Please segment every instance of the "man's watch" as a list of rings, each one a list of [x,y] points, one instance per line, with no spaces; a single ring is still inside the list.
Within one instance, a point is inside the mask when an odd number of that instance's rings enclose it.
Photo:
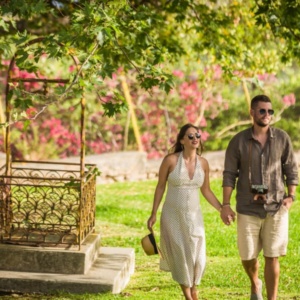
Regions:
[[[292,198],[292,201],[295,201],[295,195],[289,194],[288,193],[288,197]]]

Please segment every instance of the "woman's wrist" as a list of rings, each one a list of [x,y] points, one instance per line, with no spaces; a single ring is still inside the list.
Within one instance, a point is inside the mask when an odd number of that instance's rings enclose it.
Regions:
[[[230,203],[225,203],[223,204],[219,204],[221,205],[218,210],[220,213],[224,207],[230,207]]]

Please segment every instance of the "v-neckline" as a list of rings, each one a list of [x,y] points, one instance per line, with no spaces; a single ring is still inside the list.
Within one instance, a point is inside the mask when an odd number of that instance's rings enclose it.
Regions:
[[[189,179],[191,182],[194,178],[196,170],[197,162],[198,159],[196,154],[195,160],[194,169],[192,176],[191,178],[189,172],[189,171],[183,156],[183,152],[181,152],[181,157],[182,163],[183,163]]]

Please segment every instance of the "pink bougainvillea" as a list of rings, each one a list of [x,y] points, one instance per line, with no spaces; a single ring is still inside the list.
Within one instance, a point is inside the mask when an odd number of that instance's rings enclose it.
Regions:
[[[265,74],[259,74],[258,73],[257,78],[260,80],[266,83],[266,82],[269,83],[275,82],[277,79],[275,75],[276,74],[263,73]]]
[[[128,83],[144,151],[146,151],[149,158],[159,158],[165,155],[170,148],[175,142],[179,128],[186,123],[191,123],[200,127],[203,143],[210,138],[212,128],[208,128],[219,116],[222,111],[228,110],[229,102],[224,100],[221,88],[223,84],[222,79],[223,74],[220,66],[216,65],[209,67],[203,67],[198,73],[194,71],[189,73],[179,69],[173,71],[175,84],[168,95],[157,86],[149,92],[141,89],[137,82],[136,77],[133,71],[126,74],[126,79]],[[39,112],[35,106],[25,109],[25,118],[36,120],[29,122],[15,122],[12,131],[18,132],[14,136],[14,155],[22,158],[22,153],[26,151],[39,152],[46,158],[50,157],[54,151],[57,157],[78,156],[81,150],[80,129],[80,119],[78,101],[67,99],[71,101],[50,107],[39,118],[35,118]],[[101,104],[118,103],[124,102],[124,92],[122,88],[120,77],[123,73],[122,68],[110,78],[100,78],[101,84],[93,86],[98,95],[87,94],[86,114],[87,118],[86,135],[86,154],[96,154],[127,149],[137,149],[136,135],[133,129],[132,118],[127,112],[118,114],[111,118],[106,116]],[[14,67],[14,77],[28,78],[43,77],[40,73],[32,74]],[[294,94],[289,94],[282,97],[283,104],[287,106],[294,105],[296,100]],[[34,92],[42,87],[42,83],[26,83],[23,88],[27,91]],[[262,74],[257,77],[266,84],[277,80],[273,74]],[[67,69],[70,73],[76,71],[76,65],[72,65]],[[36,141],[35,149],[30,149],[32,141]],[[4,141],[0,139],[0,147]],[[118,94],[123,97],[117,99]]]
[[[100,139],[97,139],[93,141],[87,141],[87,146],[89,153],[101,154],[102,153],[109,152],[111,150],[111,146]]]
[[[79,155],[80,151],[80,138],[79,133],[70,132],[68,128],[63,124],[62,125],[62,120],[51,117],[50,119],[46,120],[41,124],[41,128],[48,138],[48,140],[52,140],[57,148],[64,150],[59,153],[60,157],[64,157],[76,155]]]
[[[295,104],[296,100],[295,94],[291,93],[292,94],[285,95],[282,100],[283,102],[286,106],[290,106]]]
[[[179,70],[174,70],[173,73],[173,75],[181,79],[184,78],[185,75],[183,71]]]
[[[37,113],[38,112],[36,108],[35,107],[31,107],[27,109],[26,112],[27,117],[30,118],[34,117]]]
[[[11,70],[12,72],[11,77],[14,78],[27,79],[40,78],[42,79],[46,77],[44,76],[38,71],[35,73],[31,73],[24,70],[20,70],[16,65],[14,65]],[[38,82],[23,82],[24,89],[27,91],[31,91],[41,89],[42,87],[42,83]],[[20,86],[18,85],[20,84],[15,82],[14,85],[16,86]]]

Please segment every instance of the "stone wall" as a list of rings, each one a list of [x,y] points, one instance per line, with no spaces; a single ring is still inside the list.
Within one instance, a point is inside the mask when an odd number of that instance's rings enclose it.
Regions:
[[[129,181],[138,181],[156,178],[158,174],[159,168],[163,158],[148,160],[146,152],[132,151],[126,151],[124,152],[114,152],[95,155],[87,155],[85,159],[86,163],[96,164],[101,174],[97,179],[97,183],[100,184]],[[206,152],[202,155],[208,160],[210,167],[210,173],[212,177],[216,177],[221,176],[223,168],[225,153],[225,151],[215,151],[211,152]],[[56,160],[54,161],[67,162],[74,162],[79,163],[79,157],[70,157],[65,159]],[[1,165],[5,164],[5,154],[1,153],[0,158]],[[300,169],[300,150],[296,154],[297,159]]]
[[[134,151],[130,152],[109,153],[86,157],[86,161],[90,163],[97,163],[98,169],[102,172],[98,180],[99,183],[115,182],[120,181],[132,181],[152,179],[157,177],[162,158],[158,159],[147,160],[147,155],[143,152],[137,152]],[[210,173],[211,177],[218,177],[222,175],[223,167],[224,165],[225,151],[215,151],[203,153],[203,156],[208,160],[210,167]],[[300,169],[300,151],[296,152],[299,169]]]

